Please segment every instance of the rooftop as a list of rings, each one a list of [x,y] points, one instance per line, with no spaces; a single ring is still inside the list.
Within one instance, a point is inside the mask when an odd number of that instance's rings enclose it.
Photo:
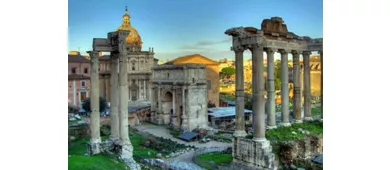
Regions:
[[[208,111],[209,115],[217,118],[222,117],[226,117],[235,116],[235,107],[217,107],[215,108],[209,108]],[[244,109],[244,113],[252,113],[252,111],[250,110]]]

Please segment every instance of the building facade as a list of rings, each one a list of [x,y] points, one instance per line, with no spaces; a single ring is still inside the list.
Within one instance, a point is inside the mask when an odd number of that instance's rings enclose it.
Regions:
[[[192,63],[193,64],[202,64],[206,65],[206,70],[207,90],[207,97],[208,101],[207,102],[211,104],[215,104],[217,108],[219,105],[219,74],[220,70],[219,65],[220,63],[211,59],[206,57],[199,54],[191,54],[193,55],[188,55],[180,57],[165,63],[164,65],[179,65]]]
[[[191,131],[196,128],[208,128],[207,109],[207,93],[206,66],[201,64],[181,64],[179,65],[161,65],[153,68],[153,76],[151,84],[152,88],[151,97],[151,109],[152,113],[151,117],[151,121],[160,124],[168,124],[177,129],[180,129],[184,131]]]
[[[83,56],[82,57],[79,53],[73,52],[69,54],[68,55],[68,101],[69,105],[78,108],[81,106],[82,101],[88,97],[89,97],[90,93],[90,61]]]

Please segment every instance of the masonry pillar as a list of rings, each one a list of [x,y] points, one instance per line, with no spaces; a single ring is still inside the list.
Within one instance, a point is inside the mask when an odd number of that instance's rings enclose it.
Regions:
[[[161,88],[162,87],[158,86],[157,96],[158,104],[157,116],[157,120],[159,124],[162,123],[163,123],[162,114],[163,114],[162,112],[162,108],[161,93]]]
[[[176,115],[176,89],[174,89],[176,88],[172,89],[172,108],[173,114],[171,115],[172,117],[172,126],[174,126],[174,124],[176,117],[175,119]]]
[[[311,52],[309,51],[304,51],[303,54],[304,73],[304,78],[303,76],[304,82],[304,119],[309,121],[313,120],[311,116],[311,94],[310,75],[310,56]]]
[[[90,155],[94,155],[100,153],[100,146],[99,146],[101,142],[100,133],[100,121],[99,100],[99,70],[98,72],[99,65],[98,52],[96,51],[88,51],[87,54],[88,52],[90,56],[91,66],[90,76],[91,88],[91,95],[90,99],[91,109],[91,117],[90,115],[91,123],[90,121],[91,138],[89,144],[88,151]]]
[[[294,108],[294,113],[295,123],[302,123],[301,106],[302,105],[301,98],[301,92],[300,67],[300,63],[299,58],[300,52],[298,51],[292,51],[293,59],[294,78],[294,104],[293,102]]]
[[[110,77],[111,76],[107,75],[105,77],[105,98],[109,103],[110,101]]]
[[[143,82],[144,86],[143,87],[143,99],[146,100],[146,79],[144,79]]]
[[[235,131],[233,135],[237,137],[243,137],[247,135],[245,131],[245,125],[244,104],[244,82],[243,57],[244,48],[240,46],[239,48],[234,49],[235,53],[235,63],[236,69],[235,80],[236,88],[235,93],[236,101],[236,105],[235,109],[236,113],[236,127]]]
[[[114,141],[119,142],[119,126],[120,128],[119,119],[119,115],[118,111],[119,103],[119,99],[118,94],[119,96],[118,81],[118,71],[119,65],[118,61],[119,55],[117,54],[111,54],[111,64],[110,69],[111,67],[110,86],[110,118],[111,130],[110,139]]]
[[[264,69],[263,60],[263,50],[264,49],[259,46],[254,46],[251,51],[252,51],[252,86],[253,98],[252,105],[254,113],[253,120],[254,129],[253,140],[256,141],[264,141],[266,140],[265,135],[265,113],[264,84],[263,67]]]
[[[182,117],[181,124],[181,130],[184,131],[186,130],[187,119],[186,108],[186,101],[185,88],[186,87],[182,86],[182,115],[181,119]]]
[[[281,105],[282,115],[282,121],[281,125],[284,126],[291,126],[289,119],[290,115],[289,114],[289,96],[288,77],[288,51],[284,50],[280,50],[281,56],[281,66],[282,70],[281,89],[281,97],[282,101]]]
[[[276,128],[275,115],[275,91],[274,72],[274,54],[276,50],[274,49],[267,48],[266,50],[267,54],[267,103],[268,107],[267,114],[267,127],[268,129],[272,129]]]

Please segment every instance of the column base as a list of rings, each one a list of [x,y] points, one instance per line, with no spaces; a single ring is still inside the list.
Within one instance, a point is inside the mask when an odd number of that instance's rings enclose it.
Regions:
[[[311,117],[304,117],[304,120],[307,121],[313,121],[313,118]]]
[[[267,140],[265,137],[261,138],[257,138],[253,137],[252,140],[256,142],[266,142]]]
[[[294,120],[294,123],[303,123],[303,120]]]
[[[247,133],[243,130],[235,130],[234,134],[232,135],[235,137],[243,137],[247,136]]]
[[[267,131],[268,130],[275,129],[278,127],[276,126],[266,126]]]
[[[124,144],[126,145],[122,145],[121,152],[119,155],[119,158],[132,170],[141,170],[141,168],[139,164],[133,159],[133,146],[130,144]]]
[[[282,127],[290,127],[291,125],[291,123],[287,122],[283,123],[278,124]]]
[[[95,155],[100,153],[101,151],[100,152],[100,147],[101,139],[99,138],[94,138],[96,139],[91,138],[91,140],[87,145],[87,149],[88,155]]]

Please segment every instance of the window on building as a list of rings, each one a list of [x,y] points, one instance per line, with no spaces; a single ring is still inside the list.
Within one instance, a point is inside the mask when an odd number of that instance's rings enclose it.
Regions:
[[[135,68],[135,63],[133,61],[132,65],[132,69],[134,72]]]
[[[81,101],[84,101],[87,97],[86,92],[80,92],[80,97]]]
[[[100,71],[100,66],[98,69],[99,73]]]
[[[195,83],[195,79],[193,77],[192,81],[193,79],[193,83]]]
[[[85,81],[81,81],[81,86],[84,87],[86,86],[86,82]]]
[[[132,90],[132,99],[131,97],[132,101],[136,101],[137,99],[137,91],[136,90]]]
[[[207,80],[207,88],[210,89],[211,89],[211,80]]]
[[[84,68],[84,73],[87,74],[88,74],[88,68]]]
[[[169,78],[169,73],[167,73],[167,77]]]
[[[72,69],[71,68],[72,74],[76,74],[76,68],[74,67]]]
[[[132,82],[132,84],[135,84],[135,79],[133,79]]]

